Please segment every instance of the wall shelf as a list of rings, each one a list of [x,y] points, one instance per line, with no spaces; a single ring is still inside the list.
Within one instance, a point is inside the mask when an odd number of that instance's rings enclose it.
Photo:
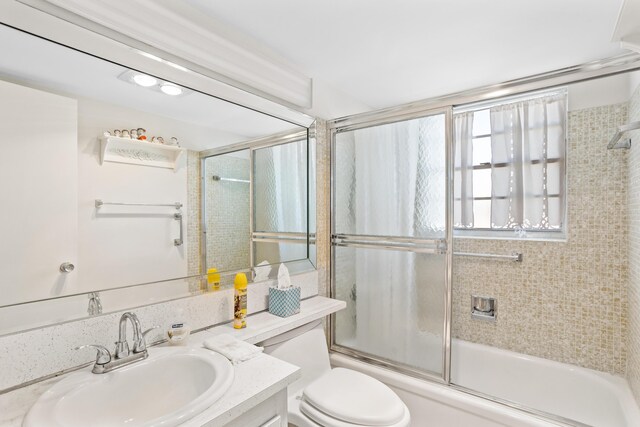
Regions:
[[[132,164],[163,168],[176,169],[177,162],[185,150],[177,146],[172,146],[118,137],[111,136],[101,138],[101,165],[105,162],[112,162]]]

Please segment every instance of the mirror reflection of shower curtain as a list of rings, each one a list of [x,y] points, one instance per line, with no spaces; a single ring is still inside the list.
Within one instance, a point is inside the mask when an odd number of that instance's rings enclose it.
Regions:
[[[442,239],[446,237],[446,154],[444,113],[426,117],[336,134],[334,178],[335,182],[334,233],[361,236],[393,236],[422,239]],[[335,316],[335,344],[411,367],[440,374],[442,370],[442,333],[443,329],[446,256],[375,248],[334,247],[335,263],[334,291],[336,298],[347,300],[348,308]]]
[[[307,143],[306,139],[300,141],[254,150],[254,230],[260,232],[297,233],[307,233]],[[273,263],[305,258],[307,250],[305,245],[288,243],[283,242],[275,244],[257,244],[255,260],[256,264],[264,260]],[[260,250],[261,245],[268,246],[268,250]]]

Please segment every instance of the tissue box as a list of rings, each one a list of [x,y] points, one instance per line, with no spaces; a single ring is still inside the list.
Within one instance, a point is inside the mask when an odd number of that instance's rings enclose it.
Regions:
[[[287,317],[300,312],[300,287],[292,287],[294,286],[285,289],[281,289],[270,287],[269,290],[268,311],[272,314],[282,317]]]

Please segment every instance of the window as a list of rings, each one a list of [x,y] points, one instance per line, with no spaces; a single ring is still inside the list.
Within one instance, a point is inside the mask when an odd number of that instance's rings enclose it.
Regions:
[[[516,98],[493,101],[491,105],[478,104],[455,110],[454,116],[455,163],[454,174],[454,225],[458,235],[473,235],[490,237],[529,238],[533,237],[564,238],[565,208],[566,89]]]

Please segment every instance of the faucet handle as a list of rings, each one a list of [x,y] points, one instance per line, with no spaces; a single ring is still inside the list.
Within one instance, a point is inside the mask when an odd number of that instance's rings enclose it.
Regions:
[[[105,365],[111,361],[111,355],[109,351],[106,347],[99,345],[89,344],[87,345],[82,345],[74,348],[74,350],[78,350],[86,348],[93,348],[97,350],[96,362],[94,363],[97,365]]]
[[[158,329],[161,327],[158,325],[156,325],[146,330],[142,333],[142,337],[145,338],[147,334],[156,329]]]
[[[141,335],[139,342],[135,343],[133,351],[135,353],[144,352],[147,348],[146,339],[146,335],[152,331],[161,327],[157,325],[156,325],[144,331]]]

